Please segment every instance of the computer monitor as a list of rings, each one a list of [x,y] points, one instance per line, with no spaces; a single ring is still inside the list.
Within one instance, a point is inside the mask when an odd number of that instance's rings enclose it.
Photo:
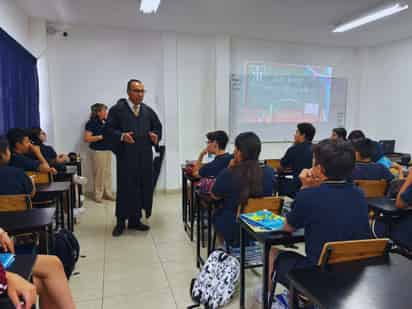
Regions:
[[[395,152],[395,140],[380,140],[379,143],[381,145],[383,153],[386,155],[387,154],[391,154]]]

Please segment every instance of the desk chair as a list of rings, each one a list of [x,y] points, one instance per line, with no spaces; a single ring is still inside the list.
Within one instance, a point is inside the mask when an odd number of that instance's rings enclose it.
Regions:
[[[279,215],[281,213],[284,201],[283,198],[276,196],[269,196],[267,197],[253,198],[249,198],[247,204],[243,206],[239,205],[237,216],[239,219],[240,214],[247,213],[252,213],[261,210],[268,210],[274,213]],[[212,249],[213,250],[215,249],[216,241],[216,233],[214,230]],[[225,251],[230,252],[230,248],[227,246]]]
[[[388,187],[388,182],[385,180],[355,180],[355,185],[362,189],[365,194],[365,197],[368,198],[384,197],[387,191]]]
[[[389,253],[390,246],[389,239],[385,238],[381,238],[379,239],[369,239],[363,240],[347,241],[329,242],[324,244],[318,263],[318,266],[325,268],[324,267],[329,264],[334,264],[367,259],[369,258],[383,256]]]
[[[268,160],[264,160],[264,164],[274,169],[278,170],[281,166],[281,160],[279,159],[266,159]]]
[[[239,206],[238,209],[238,216],[243,213],[252,213],[261,210],[268,210],[274,213],[279,215],[281,212],[283,205],[283,199],[279,197],[275,196],[271,196],[269,197],[253,198],[249,198],[247,204],[243,206]]]
[[[53,176],[51,173],[39,172],[29,171],[25,173],[30,177],[34,176],[34,181],[35,185],[47,185],[53,182]],[[47,207],[52,205],[55,204],[55,197],[47,194],[38,196],[40,195],[35,196],[32,202],[34,207],[35,206],[42,207]]]
[[[318,261],[318,266],[325,270],[326,265],[362,260],[370,258],[384,256],[388,254],[391,248],[389,239],[385,238],[379,239],[372,239],[349,241],[345,241],[329,242],[324,244],[320,257]],[[277,272],[274,274],[272,273],[273,282],[269,300],[269,307],[270,309],[273,302],[273,295],[275,292],[277,280]],[[308,302],[307,298],[302,295],[298,295],[303,302]]]
[[[31,200],[29,195],[20,194],[18,195],[0,195],[0,212],[1,212],[24,211],[32,208],[32,205]]]

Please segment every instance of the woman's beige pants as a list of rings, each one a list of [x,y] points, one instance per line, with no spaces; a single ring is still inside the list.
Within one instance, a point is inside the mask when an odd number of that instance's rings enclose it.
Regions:
[[[93,169],[94,191],[94,198],[97,200],[101,200],[104,196],[113,197],[112,188],[112,151],[96,151],[92,150],[91,154]]]

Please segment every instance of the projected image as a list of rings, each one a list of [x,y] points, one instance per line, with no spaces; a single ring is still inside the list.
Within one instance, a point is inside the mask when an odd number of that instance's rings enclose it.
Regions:
[[[248,124],[294,123],[305,121],[312,122],[325,122],[329,121],[331,101],[332,81],[332,68],[306,65],[296,65],[269,63],[246,63],[246,74],[243,98],[239,112],[240,119],[238,119],[241,123]]]

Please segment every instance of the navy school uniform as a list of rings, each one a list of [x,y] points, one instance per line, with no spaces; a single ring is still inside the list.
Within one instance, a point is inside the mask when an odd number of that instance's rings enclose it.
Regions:
[[[310,142],[305,142],[303,143],[295,144],[288,148],[288,149],[284,156],[281,160],[281,166],[284,168],[291,168],[294,179],[292,180],[284,180],[284,183],[280,184],[280,190],[282,195],[287,195],[294,196],[301,186],[301,183],[299,179],[299,175],[303,169],[308,169],[312,167],[313,162],[312,143]]]
[[[6,195],[27,194],[31,194],[33,189],[33,185],[31,179],[26,175],[22,169],[17,168],[10,166],[0,166],[0,195]]]
[[[237,189],[232,168],[227,168],[220,173],[216,179],[216,181],[212,189],[212,193],[216,196],[222,198],[222,206],[215,211],[213,215],[213,221],[216,231],[221,234],[227,243],[231,245],[237,245],[239,242],[239,225],[237,222],[237,212],[240,201],[240,197]],[[272,168],[265,166],[263,169],[263,196],[273,196],[276,179],[275,171]]]
[[[233,155],[229,154],[230,153],[226,153],[222,155],[220,155],[215,157],[214,160],[202,166],[199,170],[199,175],[202,177],[217,177],[220,172],[226,168],[227,168],[230,162],[233,158]]]
[[[326,182],[317,187],[304,189],[297,193],[296,198],[293,203],[291,212],[287,214],[287,223],[296,229],[304,228],[305,232],[306,257],[302,256],[295,252],[283,252],[277,257],[276,266],[278,277],[280,283],[287,285],[288,281],[286,275],[289,271],[295,268],[300,268],[317,265],[323,245],[328,242],[366,239],[370,238],[370,230],[368,220],[368,209],[366,200],[362,191],[353,184],[346,182]]]
[[[401,217],[392,219],[391,230],[391,235],[386,234],[387,229],[386,222],[382,221],[378,217],[374,226],[374,232],[377,237],[389,237],[396,243],[411,250],[412,250],[412,214],[407,214]],[[402,193],[400,197],[403,202],[408,205],[412,207],[412,184]]]
[[[14,153],[12,153],[11,158],[9,165],[14,167],[19,168],[25,171],[38,171],[41,164],[40,161],[33,159],[28,156],[20,154]]]
[[[94,118],[96,119],[91,119],[87,122],[85,126],[85,130],[91,132],[93,136],[105,135],[104,134],[105,126],[105,122],[98,120],[100,119]],[[95,142],[90,143],[89,146],[90,149],[98,151],[104,151],[111,150],[110,144],[108,143],[107,139],[103,139],[103,140]]]
[[[357,162],[354,169],[352,173],[352,180],[381,180],[383,179],[390,183],[394,179],[394,175],[390,171],[389,169],[382,165],[378,163],[372,162]]]

